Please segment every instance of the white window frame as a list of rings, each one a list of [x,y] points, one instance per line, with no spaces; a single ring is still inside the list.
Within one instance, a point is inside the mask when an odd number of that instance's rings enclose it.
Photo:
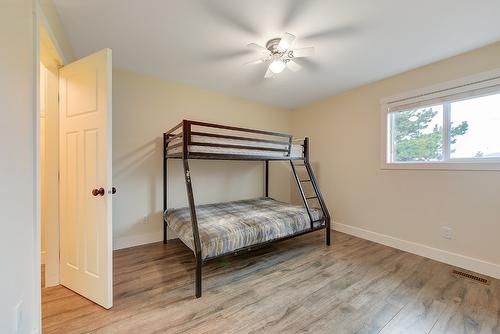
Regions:
[[[456,158],[450,159],[450,147],[448,129],[451,102],[493,93],[500,92],[500,69],[494,70],[443,83],[393,96],[381,99],[381,169],[400,169],[463,170],[491,170],[496,171],[500,170],[500,158]],[[444,121],[443,128],[443,149],[444,161],[400,162],[391,162],[391,155],[391,130],[389,114],[396,111],[402,111],[417,107],[422,107],[434,104],[443,104]]]

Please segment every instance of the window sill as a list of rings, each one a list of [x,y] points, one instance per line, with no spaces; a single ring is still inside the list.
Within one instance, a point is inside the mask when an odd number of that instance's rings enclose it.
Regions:
[[[400,163],[382,163],[381,168],[383,170],[448,170],[483,171],[500,171],[500,161],[496,161],[492,162],[422,162]]]

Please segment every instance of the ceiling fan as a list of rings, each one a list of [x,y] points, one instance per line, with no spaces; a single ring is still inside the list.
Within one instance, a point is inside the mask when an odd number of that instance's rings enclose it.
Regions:
[[[314,47],[308,47],[296,49],[290,48],[297,37],[289,33],[285,33],[280,37],[271,39],[267,42],[265,47],[254,43],[248,44],[248,47],[252,48],[262,53],[262,57],[256,60],[246,63],[246,65],[252,65],[270,62],[267,70],[264,76],[266,78],[272,78],[287,68],[295,72],[301,69],[301,66],[294,61],[294,58],[307,57],[314,54]]]

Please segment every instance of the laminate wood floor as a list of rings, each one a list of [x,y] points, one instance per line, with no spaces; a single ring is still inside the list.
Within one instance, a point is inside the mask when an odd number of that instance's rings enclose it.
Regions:
[[[451,266],[344,234],[335,232],[331,248],[324,245],[324,235],[321,231],[270,246],[254,252],[211,262],[204,267],[203,298],[194,299],[194,258],[190,250],[177,240],[169,241],[168,245],[157,243],[116,251],[114,255],[114,307],[107,311],[62,286],[42,289],[43,333],[294,333],[298,332],[329,333],[500,333],[500,281],[492,279],[490,285],[484,285],[450,275]]]

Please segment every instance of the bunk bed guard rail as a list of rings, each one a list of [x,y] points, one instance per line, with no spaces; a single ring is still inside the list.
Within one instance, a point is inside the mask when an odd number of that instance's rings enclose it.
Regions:
[[[292,136],[288,134],[223,125],[188,120],[184,120],[164,134],[165,152],[167,158],[225,159],[248,160],[280,160],[301,159],[304,152],[302,148],[293,152],[292,149],[300,145],[292,145]]]

